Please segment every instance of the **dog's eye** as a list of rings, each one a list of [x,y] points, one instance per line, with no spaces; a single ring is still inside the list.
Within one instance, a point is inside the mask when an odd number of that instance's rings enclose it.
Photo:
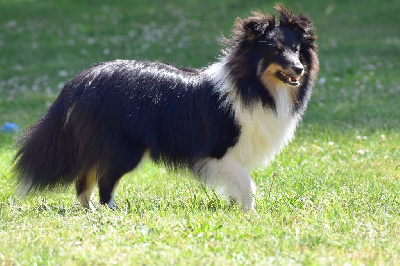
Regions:
[[[294,44],[292,46],[292,51],[297,52],[299,52],[300,48],[300,47]]]

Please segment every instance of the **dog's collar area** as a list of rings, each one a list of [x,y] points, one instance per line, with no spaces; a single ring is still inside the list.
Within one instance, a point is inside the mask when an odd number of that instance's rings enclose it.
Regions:
[[[298,86],[300,85],[299,78],[301,77],[298,77],[290,76],[286,74],[281,71],[277,71],[276,73],[276,77],[283,82],[292,86]]]

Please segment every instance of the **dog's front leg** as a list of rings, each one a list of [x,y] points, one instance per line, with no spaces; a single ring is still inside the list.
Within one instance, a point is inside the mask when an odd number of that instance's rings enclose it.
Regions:
[[[220,159],[207,159],[202,162],[198,172],[207,185],[217,189],[220,194],[229,198],[233,199],[240,204],[243,211],[253,210],[255,201],[254,196],[256,192],[256,187],[247,169],[235,159],[231,157],[224,157]]]

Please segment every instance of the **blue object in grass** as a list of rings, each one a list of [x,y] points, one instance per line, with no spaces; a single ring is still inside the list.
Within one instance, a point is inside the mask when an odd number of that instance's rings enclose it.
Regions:
[[[5,123],[5,124],[1,126],[0,132],[3,133],[16,133],[20,128],[17,124],[13,123]]]

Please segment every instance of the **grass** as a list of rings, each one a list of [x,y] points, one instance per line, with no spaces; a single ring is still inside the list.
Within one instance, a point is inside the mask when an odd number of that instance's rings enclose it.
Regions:
[[[0,258],[0,262],[5,265],[22,264],[301,264],[400,264],[398,237],[400,230],[400,112],[399,105],[400,85],[398,52],[400,41],[398,28],[400,7],[398,1],[316,1],[282,1],[292,8],[309,14],[318,28],[321,69],[309,108],[294,140],[267,169],[257,169],[252,174],[258,189],[255,213],[243,214],[236,205],[225,201],[190,178],[188,173],[168,173],[164,168],[148,163],[141,170],[124,177],[117,194],[118,209],[113,212],[97,204],[97,211],[89,212],[76,205],[73,189],[30,196],[22,200],[14,199],[14,179],[11,169],[15,135],[0,133]],[[96,62],[125,58],[167,61],[177,65],[201,67],[215,60],[221,48],[216,44],[222,34],[229,35],[235,16],[245,17],[254,9],[272,11],[272,3],[257,1],[124,1],[113,3],[106,1],[34,1],[0,0],[0,124],[13,121],[24,128],[40,117],[55,98],[65,82],[81,70]]]

